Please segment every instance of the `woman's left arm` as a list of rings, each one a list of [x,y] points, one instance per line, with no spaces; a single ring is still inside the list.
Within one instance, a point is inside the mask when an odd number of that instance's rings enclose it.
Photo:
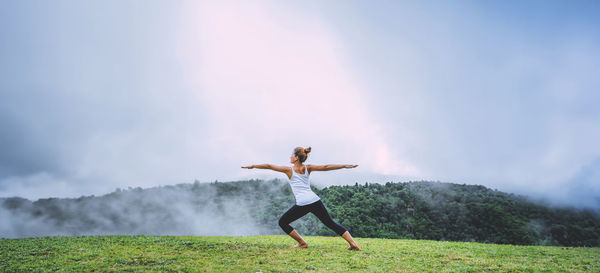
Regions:
[[[253,168],[266,169],[272,169],[270,164],[260,164],[256,165],[252,165],[246,166],[242,166],[242,168],[253,169]]]
[[[280,166],[278,166],[270,164],[260,164],[256,165],[242,166],[242,168],[253,169],[251,168],[266,169],[270,169],[275,171],[284,172],[290,169],[290,167]]]
[[[281,172],[287,175],[288,177],[289,178],[291,174],[291,167],[273,165],[271,164],[258,164],[260,165],[256,165],[242,166],[242,168],[253,169],[251,168],[266,169],[270,169],[276,171]],[[290,173],[290,175],[287,174]]]

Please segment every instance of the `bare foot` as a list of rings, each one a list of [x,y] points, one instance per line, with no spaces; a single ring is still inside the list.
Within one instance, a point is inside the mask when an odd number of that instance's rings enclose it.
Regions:
[[[297,244],[291,247],[294,248],[307,248],[308,246],[306,243],[302,244],[298,243],[300,244]]]
[[[359,245],[350,245],[350,246],[346,248],[349,250],[359,250],[361,249],[357,246]]]

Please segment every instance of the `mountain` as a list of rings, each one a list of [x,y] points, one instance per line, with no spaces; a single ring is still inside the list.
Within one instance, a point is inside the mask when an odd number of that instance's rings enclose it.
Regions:
[[[425,239],[444,241],[461,241],[506,244],[533,245],[600,246],[600,215],[597,211],[564,207],[551,207],[533,201],[527,197],[493,190],[483,186],[424,181],[413,181],[399,183],[347,185],[313,189],[321,198],[335,221],[346,227],[355,237]],[[284,234],[277,224],[279,217],[295,203],[288,183],[280,179],[247,181],[203,183],[197,182],[157,187],[120,189],[102,196],[84,196],[77,198],[49,198],[32,201],[18,197],[0,198],[0,237],[31,237],[61,235],[228,235],[232,236]],[[302,235],[337,236],[334,232],[323,226],[314,215],[310,214],[291,224]]]

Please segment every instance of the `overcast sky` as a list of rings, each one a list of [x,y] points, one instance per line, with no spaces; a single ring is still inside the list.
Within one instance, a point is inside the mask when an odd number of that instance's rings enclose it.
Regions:
[[[600,22],[598,1],[243,1],[182,2],[176,1],[102,1],[2,1],[0,12],[0,197],[20,196],[32,199],[104,194],[119,188],[260,178],[287,178],[284,174],[265,170],[239,168],[244,165],[268,163],[287,166],[294,146],[313,147],[307,164],[359,164],[357,168],[311,174],[314,185],[397,182],[423,180],[482,185],[503,191],[547,198],[561,203],[600,207]]]

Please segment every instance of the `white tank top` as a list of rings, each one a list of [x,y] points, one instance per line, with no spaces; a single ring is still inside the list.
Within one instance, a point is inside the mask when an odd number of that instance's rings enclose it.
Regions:
[[[311,190],[309,182],[309,177],[308,170],[305,164],[305,174],[300,174],[295,172],[292,165],[292,176],[289,181],[291,187],[296,201],[296,205],[301,206],[307,205],[315,202],[321,199]]]

